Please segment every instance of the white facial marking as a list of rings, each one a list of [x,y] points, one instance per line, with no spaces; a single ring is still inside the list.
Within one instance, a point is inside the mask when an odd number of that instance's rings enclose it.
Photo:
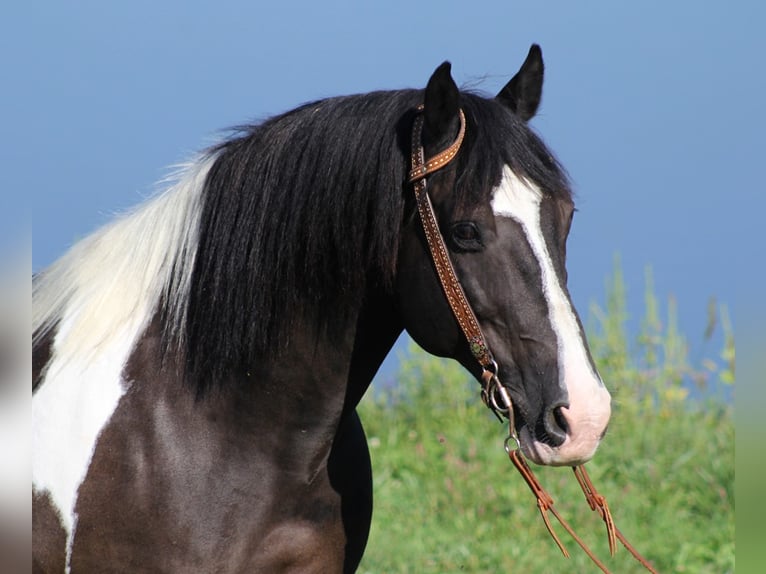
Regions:
[[[521,225],[541,270],[543,292],[548,306],[549,318],[558,342],[559,385],[567,391],[570,405],[568,409],[562,409],[569,426],[569,433],[564,443],[556,448],[533,441],[531,433],[522,431],[522,441],[526,456],[541,464],[569,464],[587,460],[593,455],[608,422],[610,414],[610,396],[597,373],[592,370],[574,310],[557,276],[541,229],[540,216],[542,193],[537,187],[516,175],[509,167],[505,165],[501,182],[494,192],[492,207],[496,216],[510,217]]]

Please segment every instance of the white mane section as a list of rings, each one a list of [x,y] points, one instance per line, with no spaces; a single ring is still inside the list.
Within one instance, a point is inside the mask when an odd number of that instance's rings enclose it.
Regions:
[[[35,491],[48,496],[58,513],[67,538],[66,569],[67,573],[77,524],[76,504],[78,491],[86,475],[100,434],[109,422],[130,382],[122,379],[124,367],[137,340],[154,314],[161,297],[174,302],[170,319],[176,330],[182,325],[197,245],[205,179],[216,157],[209,155],[185,167],[174,184],[162,194],[82,240],[35,281],[33,293],[33,325],[38,341],[49,331],[56,330],[43,380],[32,399],[33,445],[32,479]]]
[[[172,319],[181,321],[194,262],[201,209],[201,194],[208,171],[216,158],[212,154],[182,167],[174,178],[176,182],[160,195],[115,220],[79,242],[37,278],[33,288],[33,329],[39,341],[57,322],[67,317],[68,322],[67,337],[56,336],[55,356],[59,358],[85,355],[96,352],[129,325],[141,328],[149,320],[161,296],[166,293],[169,301],[179,302]]]

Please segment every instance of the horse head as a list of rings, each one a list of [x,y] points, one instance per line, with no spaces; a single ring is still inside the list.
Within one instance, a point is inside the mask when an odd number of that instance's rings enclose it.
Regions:
[[[453,268],[495,361],[497,378],[511,396],[517,432],[523,452],[536,463],[547,465],[577,465],[591,459],[606,430],[610,415],[610,397],[593,363],[583,329],[567,289],[566,244],[575,207],[565,173],[527,123],[536,113],[541,97],[544,67],[540,47],[533,46],[520,70],[493,100],[459,91],[451,76],[449,63],[442,64],[430,78],[424,94],[422,145],[426,156],[433,156],[454,142],[463,120],[466,134],[460,151],[449,165],[428,176],[428,192]],[[414,340],[431,354],[454,358],[480,379],[482,369],[473,356],[442,289],[430,256],[424,232],[412,202],[407,210],[399,244],[396,295],[405,327]]]

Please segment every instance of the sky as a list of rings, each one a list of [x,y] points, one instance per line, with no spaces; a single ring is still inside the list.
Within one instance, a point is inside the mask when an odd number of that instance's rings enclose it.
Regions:
[[[128,2],[7,3],[0,16],[0,69],[3,75],[0,187],[3,191],[0,238],[3,254],[20,250],[32,236],[32,270],[42,270],[75,242],[120,212],[152,195],[171,167],[219,139],[228,127],[263,119],[316,98],[390,88],[423,87],[436,66],[449,59],[457,83],[495,94],[519,68],[531,43],[540,43],[547,67],[542,106],[532,124],[570,173],[579,206],[568,247],[569,288],[584,319],[592,302],[603,304],[605,281],[619,255],[628,290],[629,311],[635,324],[643,313],[644,273],[650,265],[660,300],[676,299],[681,330],[689,337],[693,360],[718,350],[702,340],[710,296],[733,307],[736,299],[757,301],[766,275],[758,239],[766,203],[762,172],[766,54],[766,3],[748,2],[649,1],[645,2],[449,2],[292,2],[135,0]]]

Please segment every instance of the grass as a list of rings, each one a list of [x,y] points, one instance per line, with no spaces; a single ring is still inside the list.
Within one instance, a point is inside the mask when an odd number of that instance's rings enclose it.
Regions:
[[[579,573],[599,571],[560,527],[557,531],[572,555],[566,560],[546,533],[532,495],[503,452],[504,429],[478,399],[478,385],[454,362],[433,358],[415,348],[403,363],[396,388],[368,394],[360,406],[373,460],[375,507],[371,535],[360,573],[433,573],[472,572]],[[588,470],[597,488],[607,497],[618,527],[660,572],[721,573],[734,572],[734,431],[732,406],[714,398],[689,398],[690,387],[710,389],[734,384],[734,346],[725,308],[715,311],[725,332],[722,355],[695,367],[688,365],[685,340],[676,327],[673,303],[669,301],[664,319],[647,274],[646,311],[639,335],[631,340],[625,332],[625,291],[618,268],[610,283],[605,308],[592,307],[589,341],[600,371],[613,393],[613,415],[608,434]],[[609,557],[603,523],[588,507],[569,468],[533,468],[556,501],[556,507],[615,574],[644,571],[620,545],[615,557]]]

